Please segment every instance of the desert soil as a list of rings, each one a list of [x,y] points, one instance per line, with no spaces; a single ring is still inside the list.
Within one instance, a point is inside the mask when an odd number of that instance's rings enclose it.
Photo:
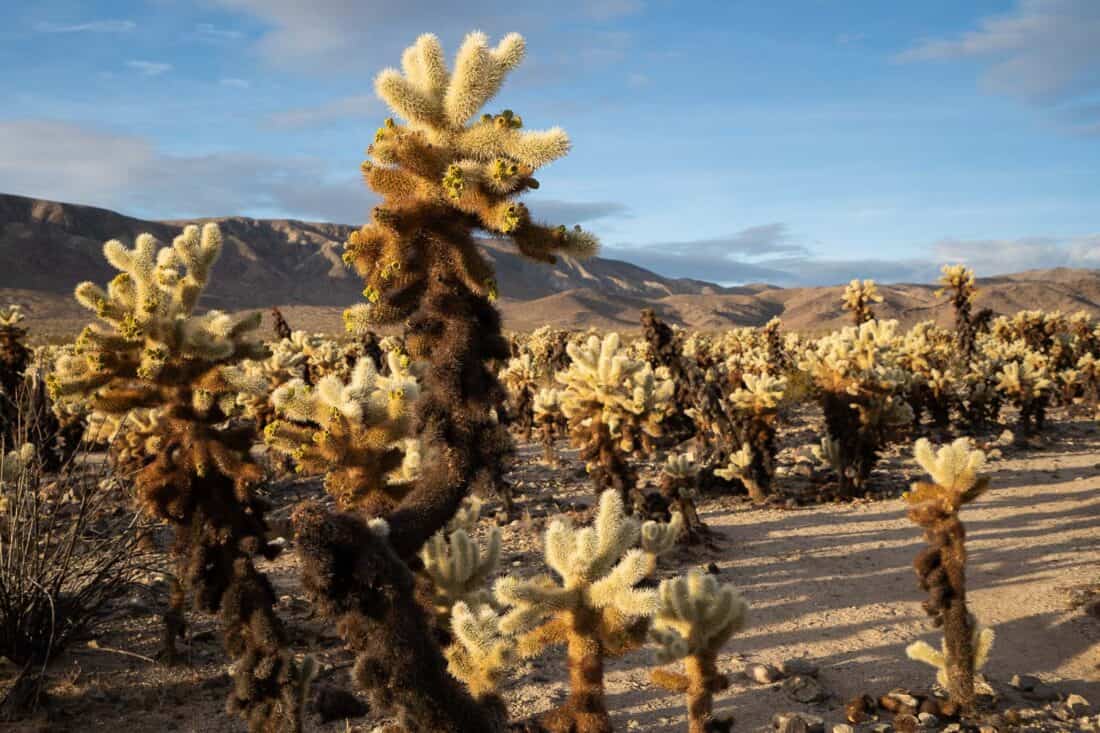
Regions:
[[[733,683],[718,699],[718,711],[735,715],[737,731],[767,728],[776,712],[799,711],[823,717],[828,724],[843,722],[845,701],[863,692],[878,696],[893,688],[928,689],[934,676],[931,668],[905,658],[904,647],[920,638],[938,646],[939,636],[925,620],[910,563],[922,544],[920,531],[907,521],[898,493],[918,471],[907,455],[896,450],[887,455],[874,481],[887,497],[847,504],[755,508],[736,496],[704,499],[701,516],[720,537],[716,548],[685,548],[661,559],[660,578],[714,563],[722,580],[736,585],[750,604],[750,625],[730,642],[720,661]],[[970,555],[968,578],[971,608],[983,624],[993,626],[998,636],[985,674],[1004,706],[1018,701],[1009,681],[1014,674],[1034,674],[1063,694],[1080,693],[1100,714],[1100,619],[1085,609],[1091,591],[1100,588],[1100,422],[1064,419],[1053,424],[1042,446],[1009,449],[989,466],[993,490],[963,511]],[[49,668],[49,702],[37,719],[8,728],[43,731],[238,731],[242,726],[221,712],[230,678],[212,619],[193,617],[183,665],[169,668],[152,661],[159,647],[164,588],[155,584],[114,607],[93,644],[79,642]],[[539,447],[521,446],[511,478],[519,489],[518,519],[504,525],[503,571],[540,569],[539,535],[548,518],[563,511],[583,521],[595,500],[574,453],[562,450],[562,467],[552,470],[538,463]],[[686,731],[682,699],[657,690],[648,680],[651,653],[641,649],[609,663],[606,690],[617,730]],[[298,586],[295,553],[287,552],[266,566],[281,594],[280,609],[295,648],[318,658],[322,670],[315,684],[348,689],[351,660],[329,626],[314,617]],[[514,718],[549,709],[566,694],[563,656],[555,650],[522,667],[504,693]],[[800,705],[779,684],[759,685],[740,673],[748,663],[777,664],[799,657],[815,664],[828,699]],[[370,731],[377,721],[371,716],[323,723],[311,712],[306,731]],[[283,515],[298,499],[318,494],[315,481],[280,486],[272,495]],[[808,442],[815,426],[805,421],[784,435],[788,462],[792,445]],[[653,483],[656,466],[648,464],[642,476]],[[798,478],[781,480],[796,494]]]

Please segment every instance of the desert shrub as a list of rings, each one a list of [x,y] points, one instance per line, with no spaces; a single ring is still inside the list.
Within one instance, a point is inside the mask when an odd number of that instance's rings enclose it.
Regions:
[[[131,589],[156,562],[141,540],[148,529],[136,516],[116,513],[120,487],[100,468],[91,467],[81,454],[52,474],[45,471],[31,443],[25,443],[18,449],[0,453],[0,654],[18,665],[22,673],[8,691],[6,704],[0,704],[0,720],[29,712],[37,700],[41,670],[74,640],[93,631],[104,619],[108,604]]]
[[[943,651],[937,651],[922,641],[908,646],[907,655],[938,668],[938,682],[947,689],[951,702],[965,710],[973,704],[975,697],[975,672],[984,665],[993,642],[993,630],[981,628],[967,608],[965,580],[966,561],[965,530],[958,516],[961,507],[977,498],[988,489],[988,478],[979,474],[986,460],[983,452],[972,449],[968,438],[962,438],[936,451],[927,439],[916,441],[915,452],[916,461],[931,476],[932,482],[917,482],[904,497],[909,504],[908,517],[923,530],[928,547],[918,554],[914,564],[921,588],[930,594],[923,607],[935,626],[944,628]]]
[[[646,362],[630,358],[622,349],[619,334],[612,333],[601,339],[592,335],[584,345],[570,344],[568,351],[572,360],[570,367],[556,376],[562,387],[561,401],[562,411],[568,420],[570,439],[579,450],[598,493],[610,488],[617,491],[627,507],[632,505],[637,481],[636,473],[628,459],[631,454],[645,445],[647,440],[662,435],[662,422],[672,408],[674,385],[663,370],[655,372]]]
[[[800,367],[813,379],[825,417],[827,436],[834,447],[840,493],[848,498],[863,489],[885,444],[898,437],[912,421],[912,410],[902,397],[906,388],[907,375],[898,362],[895,339],[896,321],[868,321],[857,327],[849,327],[820,339],[804,352]]]
[[[137,237],[132,250],[115,239],[103,246],[106,258],[120,272],[105,289],[87,281],[76,288],[76,299],[99,318],[77,338],[74,354],[61,357],[51,378],[50,389],[56,400],[84,402],[89,412],[122,422],[133,410],[156,411],[155,432],[160,440],[155,456],[144,462],[133,478],[138,501],[150,515],[170,522],[176,529],[175,554],[178,576],[199,610],[220,616],[226,650],[234,660],[234,684],[227,706],[255,731],[300,730],[300,698],[307,679],[285,647],[285,633],[274,611],[276,599],[273,587],[256,566],[257,557],[274,557],[278,549],[267,543],[266,504],[253,490],[263,473],[248,453],[256,437],[250,426],[228,426],[226,420],[241,392],[263,389],[245,378],[240,361],[265,357],[266,349],[251,337],[259,325],[259,315],[237,319],[217,311],[195,316],[194,310],[223,244],[216,224],[188,227],[166,248],[148,234]]]
[[[844,307],[851,314],[854,325],[858,327],[864,323],[876,319],[871,304],[883,302],[883,298],[874,281],[869,279],[863,280],[853,279],[846,287],[842,295],[842,303]]]

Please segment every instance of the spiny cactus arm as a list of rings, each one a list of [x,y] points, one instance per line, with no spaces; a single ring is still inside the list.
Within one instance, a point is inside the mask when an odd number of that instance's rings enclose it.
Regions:
[[[499,567],[500,547],[500,531],[495,526],[490,534],[487,550],[483,554],[464,529],[455,530],[446,536],[440,531],[422,549],[420,556],[424,564],[424,569],[435,585],[437,610],[443,613],[449,613],[456,602],[487,596],[483,587],[490,576]]]
[[[490,605],[482,604],[471,608],[466,602],[458,601],[452,610],[450,627],[455,641],[445,651],[449,672],[463,682],[477,700],[496,693],[502,679],[508,670],[518,660],[516,640],[500,632],[499,616]]]
[[[0,327],[5,328],[13,328],[26,318],[21,305],[13,304],[8,306],[0,307]]]
[[[659,556],[671,550],[675,545],[683,531],[685,525],[682,513],[673,511],[670,522],[664,523],[649,521],[643,523],[641,530],[641,545],[643,550],[654,557]]]
[[[639,549],[632,549],[626,553],[611,571],[591,584],[588,594],[591,604],[598,609],[613,609],[630,619],[652,615],[656,608],[657,600],[656,595],[652,590],[636,588],[637,584],[652,573],[655,567],[654,556]]]

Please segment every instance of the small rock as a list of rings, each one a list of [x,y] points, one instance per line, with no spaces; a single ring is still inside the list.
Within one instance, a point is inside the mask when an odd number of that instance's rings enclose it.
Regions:
[[[784,691],[796,702],[806,704],[820,701],[826,698],[826,693],[815,678],[803,675],[796,675],[784,681],[783,686]]]
[[[832,733],[854,733],[855,730],[853,726],[848,724],[835,724],[832,729]]]
[[[894,717],[893,722],[894,729],[900,733],[916,733],[920,728],[920,722],[914,715],[908,714],[902,714]]]
[[[1019,708],[1014,707],[1007,709],[1004,713],[1004,719],[1009,725],[1018,726],[1022,724],[1025,719]]]
[[[962,725],[956,722],[950,724],[943,729],[945,733],[960,733],[962,730]]]
[[[779,668],[782,673],[787,676],[791,676],[802,675],[812,677],[817,677],[819,670],[819,666],[803,658],[796,658],[783,661]]]
[[[935,714],[928,712],[922,712],[917,716],[919,722],[922,727],[927,729],[938,728],[940,724],[940,720]]]
[[[757,683],[763,685],[775,683],[780,680],[782,676],[776,668],[770,665],[756,663],[745,666],[744,672],[747,677]]]
[[[895,689],[879,698],[878,704],[882,708],[898,715],[903,714],[914,715],[918,712],[920,701],[916,697],[901,689]]]
[[[978,729],[979,733],[1000,733],[997,727],[993,725],[987,724],[983,724]]]
[[[791,712],[789,713],[778,713],[773,718],[773,725],[779,733],[824,733],[824,721],[821,717],[800,713]]]
[[[1026,692],[1033,690],[1038,685],[1043,683],[1038,677],[1027,675],[1019,675],[1017,674],[1012,676],[1010,683],[1011,686],[1021,691]]]
[[[1088,700],[1079,694],[1071,694],[1065,699],[1065,704],[1069,710],[1073,713],[1074,717],[1082,717],[1088,714],[1090,704]]]
[[[857,725],[868,721],[873,718],[877,706],[873,698],[867,695],[851,699],[845,706],[846,720],[850,723]]]
[[[885,723],[879,723],[874,725],[871,729],[872,733],[892,733],[893,729],[892,725]]]
[[[1051,711],[1053,717],[1064,722],[1069,722],[1077,718],[1066,703],[1062,702],[1052,706]]]

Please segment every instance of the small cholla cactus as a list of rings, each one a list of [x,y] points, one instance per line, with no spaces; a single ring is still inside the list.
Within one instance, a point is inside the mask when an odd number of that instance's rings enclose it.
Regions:
[[[732,635],[744,627],[748,606],[732,585],[720,584],[714,576],[692,570],[688,575],[662,581],[658,592],[659,602],[649,638],[658,645],[657,661],[667,664],[684,659],[685,674],[663,669],[654,670],[651,675],[655,683],[667,690],[686,694],[690,733],[710,733],[731,728],[732,718],[720,719],[713,716],[713,696],[729,686],[729,679],[717,669],[717,654]]]
[[[545,560],[558,576],[558,581],[544,574],[525,580],[512,575],[499,580],[494,588],[497,601],[507,609],[500,626],[503,633],[517,636],[520,656],[532,657],[550,645],[567,644],[571,694],[559,708],[544,714],[539,723],[551,731],[610,731],[610,723],[604,699],[603,671],[604,657],[621,653],[645,640],[649,617],[658,609],[657,593],[636,586],[655,570],[656,556],[672,547],[683,523],[677,514],[671,524],[641,523],[625,514],[621,495],[611,490],[602,493],[594,526],[578,529],[562,518],[551,523],[545,533]]]
[[[0,307],[0,441],[9,442],[13,439],[18,410],[17,403],[19,388],[23,382],[24,374],[31,357],[31,352],[23,343],[23,339],[26,335],[26,330],[19,325],[25,319],[20,305]]]
[[[897,321],[869,321],[858,327],[849,327],[818,340],[804,351],[799,367],[814,381],[824,413],[828,437],[835,442],[840,470],[838,475],[839,489],[842,496],[851,497],[864,487],[883,447],[896,438],[912,423],[912,410],[902,396],[907,391],[909,375],[901,366],[895,336]]]
[[[917,556],[914,565],[921,587],[930,595],[923,605],[935,625],[944,627],[942,676],[951,701],[964,709],[974,703],[974,674],[986,658],[993,638],[991,633],[983,633],[966,606],[965,569],[966,563],[965,530],[958,516],[959,508],[986,492],[989,479],[981,474],[986,454],[972,448],[969,439],[961,438],[937,451],[927,439],[917,441],[914,452],[917,463],[932,477],[932,483],[916,482],[906,496],[909,518],[923,529],[928,547]],[[907,650],[912,657],[931,662],[935,659],[922,644],[915,644]]]
[[[570,438],[584,460],[598,490],[613,489],[619,491],[625,505],[630,506],[636,483],[636,475],[626,457],[643,447],[647,439],[662,435],[662,421],[671,409],[674,386],[663,370],[654,371],[648,363],[632,359],[621,350],[619,334],[612,333],[601,339],[593,335],[582,345],[571,343],[568,350],[572,360],[569,369],[556,375],[563,386],[561,397],[562,411],[569,421]]]
[[[447,528],[433,536],[421,551],[420,556],[424,566],[424,573],[431,579],[434,589],[432,603],[438,619],[444,626],[451,617],[453,608],[460,602],[476,610],[484,605],[491,604],[491,597],[487,585],[490,577],[499,567],[502,534],[497,526],[491,527],[486,548],[483,552],[472,537],[480,512],[481,501],[467,500],[466,508],[459,511]]]
[[[549,466],[555,466],[557,462],[554,449],[555,440],[565,431],[565,419],[561,409],[561,394],[559,390],[551,388],[542,388],[535,396],[533,404],[533,412],[534,422],[539,434],[539,439],[543,447],[543,461]]]
[[[743,374],[742,379],[744,386],[735,390],[730,397],[734,410],[736,429],[742,440],[742,453],[747,452],[750,462],[743,466],[737,476],[744,484],[754,502],[762,503],[769,494],[776,467],[776,419],[787,382],[786,377],[777,377],[767,374]],[[732,478],[716,471],[716,476]]]
[[[873,280],[868,279],[862,280],[854,279],[847,285],[842,297],[843,306],[851,313],[855,325],[858,326],[875,318],[871,304],[883,302],[883,298]]]
[[[305,678],[287,649],[282,625],[275,613],[275,590],[255,566],[255,556],[273,557],[279,549],[266,543],[265,504],[252,489],[263,473],[248,453],[256,437],[251,427],[228,426],[225,421],[238,393],[253,386],[241,383],[238,366],[243,360],[264,358],[267,349],[252,337],[260,322],[258,315],[238,318],[214,310],[199,316],[193,312],[223,246],[218,226],[209,223],[202,228],[187,226],[168,248],[148,234],[138,236],[131,250],[115,239],[103,246],[106,259],[120,272],[105,289],[87,281],[77,286],[74,297],[100,319],[81,332],[72,354],[62,354],[47,382],[55,402],[82,402],[106,421],[124,422],[134,411],[157,410],[158,451],[134,475],[136,494],[147,512],[175,524],[178,573],[199,610],[220,615],[228,653],[236,660],[228,709],[244,718],[252,731],[301,729],[300,693]],[[172,594],[173,614],[182,615],[183,594]]]
[[[312,387],[297,378],[276,389],[271,398],[276,412],[285,419],[271,422],[265,430],[265,440],[274,448],[292,456],[303,473],[324,473],[326,489],[342,508],[356,508],[369,517],[384,516],[405,496],[418,472],[420,455],[419,444],[412,437],[412,411],[419,393],[418,381],[403,365],[399,355],[388,353],[389,376],[380,375],[371,359],[359,359],[347,384],[334,375],[328,375]]]
[[[955,334],[960,356],[964,361],[969,359],[974,353],[977,331],[971,312],[971,308],[977,293],[973,271],[962,264],[945,265],[941,269],[941,276],[938,282],[941,286],[935,293],[936,297],[948,296],[955,313]]]
[[[684,527],[683,540],[690,543],[698,542],[709,536],[710,532],[698,515],[695,502],[698,497],[697,483],[699,470],[692,452],[682,454],[676,453],[670,454],[662,468],[659,487],[661,493],[669,503],[683,518]]]

